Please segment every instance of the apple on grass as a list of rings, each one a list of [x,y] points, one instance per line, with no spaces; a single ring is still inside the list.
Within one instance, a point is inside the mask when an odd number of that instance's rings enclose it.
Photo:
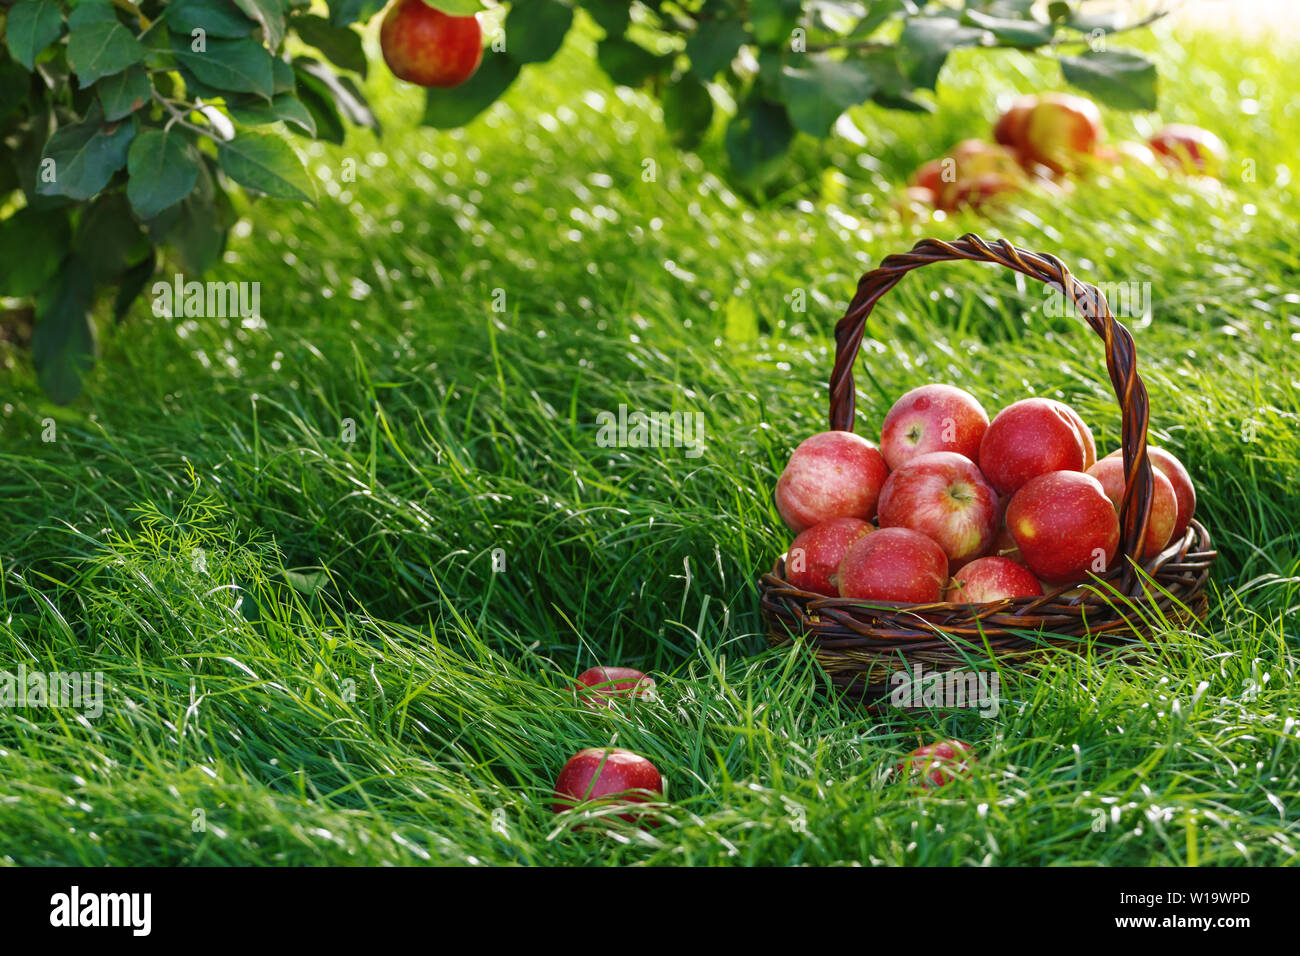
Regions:
[[[970,766],[976,762],[973,747],[955,738],[924,745],[909,753],[896,768],[907,781],[918,784],[927,789],[941,787],[960,777],[969,776]]]
[[[940,546],[952,567],[957,567],[986,552],[994,541],[1001,516],[998,497],[974,463],[965,456],[953,452],[937,451],[914,457],[889,475],[879,497],[879,522],[881,528],[907,528],[922,534]]]
[[[1226,158],[1227,151],[1223,141],[1215,134],[1202,128],[1185,124],[1169,124],[1157,132],[1149,141],[1150,148],[1160,159],[1172,168],[1216,177]]]
[[[880,451],[888,467],[893,470],[919,455],[940,451],[955,452],[978,464],[979,445],[989,424],[988,415],[975,397],[965,390],[947,384],[928,384],[908,391],[896,401],[884,418],[882,425]]]
[[[600,667],[589,668],[577,677],[577,684],[573,689],[579,692],[581,701],[588,706],[615,706],[614,698],[625,698],[651,700],[656,699],[656,683],[653,678],[635,669],[623,667]]]
[[[862,536],[876,530],[870,523],[857,518],[837,518],[816,524],[800,533],[792,543],[786,555],[785,568],[786,580],[796,588],[831,596],[838,595],[836,574],[846,551],[852,543]]]
[[[999,119],[994,128],[995,139],[1015,152],[1027,170],[1042,167],[1056,176],[1077,168],[1083,160],[1095,154],[1104,134],[1100,112],[1092,101],[1082,97],[1059,93],[1046,93],[1036,96],[1019,98]]]
[[[840,596],[848,598],[919,604],[937,603],[941,600],[943,587],[948,577],[948,559],[940,546],[921,533],[904,528],[883,528],[859,538],[848,548],[837,572],[837,578]]]
[[[451,16],[426,4],[423,0],[397,0],[385,16],[380,29],[380,44],[383,57],[393,74],[399,78],[424,87],[449,88],[462,84],[478,69],[483,53],[481,29],[475,16]]]
[[[1177,520],[1178,510],[1177,499],[1171,482],[1161,471],[1152,466],[1153,487],[1152,500],[1144,543],[1140,560],[1150,560],[1160,553],[1170,541]],[[1107,496],[1113,504],[1118,515],[1127,484],[1122,457],[1108,456],[1095,464],[1087,473],[1098,480]]]
[[[963,604],[978,604],[1016,598],[1042,596],[1043,590],[1038,580],[1029,569],[1019,562],[1004,557],[986,556],[975,560],[965,565],[956,572],[944,596],[945,602]]]
[[[554,789],[554,812],[559,813],[584,803],[598,800],[610,804],[634,804],[652,801],[663,797],[663,785],[660,773],[651,761],[633,752],[616,748],[588,748],[580,751],[566,762],[556,781]],[[618,814],[621,820],[636,823],[640,815],[635,813]]]
[[[879,450],[865,439],[849,431],[826,431],[811,436],[797,447],[777,482],[775,496],[778,511],[789,528],[797,533],[823,521],[844,516],[869,521],[875,516],[879,493],[888,473],[888,468]]]
[[[1173,455],[1164,449],[1148,445],[1147,454],[1153,469],[1161,472],[1171,483],[1177,500],[1178,510],[1177,516],[1171,535],[1171,541],[1181,541],[1195,513],[1197,501],[1196,491],[1190,475],[1184,465]],[[1108,458],[1122,456],[1122,448],[1111,453]]]
[[[980,468],[998,494],[1011,495],[1033,477],[1055,471],[1066,470],[1082,472],[1096,462],[1096,447],[1091,431],[1074,410],[1062,402],[1044,398],[1031,398],[1015,402],[1003,409],[995,416],[982,440],[979,453]]]
[[[1118,517],[1114,507],[1097,479],[1080,471],[1052,471],[1030,479],[1012,497],[1007,509],[1007,525],[1027,567],[1039,578],[1050,584],[1064,584],[1083,580],[1091,573],[1100,575],[1108,571],[1118,551],[1120,532]]]

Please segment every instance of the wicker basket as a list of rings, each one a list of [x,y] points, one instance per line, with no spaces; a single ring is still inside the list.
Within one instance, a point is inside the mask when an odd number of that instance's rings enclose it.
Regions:
[[[836,357],[830,381],[830,429],[853,431],[855,402],[853,369],[868,317],[876,303],[911,270],[935,262],[966,260],[995,263],[1065,291],[1104,343],[1108,370],[1122,414],[1122,446],[1127,485],[1120,509],[1120,560],[1089,586],[1060,588],[1042,596],[975,605],[938,604],[918,605],[830,597],[797,589],[784,579],[784,557],[760,581],[761,602],[771,645],[783,645],[801,636],[812,650],[834,687],[872,704],[889,694],[891,673],[920,665],[930,673],[966,668],[976,661],[1020,664],[1045,651],[1089,643],[1116,645],[1143,640],[1157,611],[1166,619],[1187,623],[1208,613],[1205,589],[1215,555],[1206,529],[1194,519],[1183,538],[1146,563],[1133,561],[1146,530],[1153,485],[1147,452],[1148,395],[1136,368],[1134,343],[1130,332],[1114,318],[1099,289],[1075,279],[1057,257],[1020,250],[1005,241],[990,243],[970,233],[953,242],[923,239],[909,253],[890,256],[863,277],[845,316],[835,325]]]

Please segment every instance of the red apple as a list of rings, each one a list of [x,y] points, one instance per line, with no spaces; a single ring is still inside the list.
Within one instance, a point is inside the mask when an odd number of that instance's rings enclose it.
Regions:
[[[1068,470],[1039,475],[1026,482],[1012,497],[1007,509],[1007,525],[1029,569],[1044,582],[1060,584],[1082,580],[1090,573],[1101,574],[1108,570],[1118,550],[1120,530],[1116,511],[1097,479],[1080,471]]]
[[[381,51],[385,61],[396,77],[425,87],[448,88],[462,84],[478,69],[483,53],[481,29],[475,16],[451,16],[431,7],[422,0],[397,0],[383,20],[380,32]]]
[[[954,568],[988,551],[995,538],[1001,515],[997,495],[975,464],[963,455],[940,451],[916,456],[890,474],[883,487],[879,501],[880,528],[907,528],[922,533],[941,547]]]
[[[775,496],[778,510],[788,527],[797,533],[823,521],[840,517],[853,517],[868,521],[875,517],[878,495],[889,471],[884,459],[874,445],[859,436],[847,431],[827,431],[811,436],[797,447],[777,483]]]
[[[1178,506],[1172,483],[1159,469],[1153,467],[1152,471],[1154,482],[1152,502],[1141,560],[1150,560],[1160,553],[1169,542],[1177,520]],[[1124,468],[1122,457],[1109,456],[1088,468],[1087,473],[1097,479],[1118,513],[1126,487]]]
[[[1025,131],[1031,112],[1038,102],[1036,95],[1019,96],[1008,109],[1004,111],[994,125],[993,134],[996,142],[1007,147],[1017,154],[1022,151],[1025,138]]]
[[[1161,472],[1171,482],[1178,504],[1178,512],[1170,540],[1181,541],[1196,511],[1197,496],[1191,477],[1187,470],[1177,458],[1164,449],[1148,445],[1147,452],[1152,468]],[[1107,457],[1122,456],[1122,450],[1116,450]]]
[[[838,595],[836,573],[847,549],[858,538],[875,530],[869,522],[854,518],[836,518],[815,525],[800,533],[795,539],[787,553],[785,566],[786,580],[796,588],[832,596]]]
[[[1016,561],[1003,557],[989,556],[976,559],[958,570],[944,596],[945,602],[967,604],[988,603],[1005,599],[1036,596],[1044,594],[1041,585],[1028,568]]]
[[[617,804],[644,803],[663,797],[663,785],[660,773],[648,759],[630,751],[614,748],[588,748],[580,751],[566,762],[555,783],[554,810],[557,814],[587,801],[600,800]],[[639,816],[635,813],[619,814],[626,822],[636,822]]]
[[[969,775],[970,767],[976,761],[971,746],[954,738],[922,746],[911,752],[897,768],[908,780],[918,782],[927,789],[940,787],[959,777]]]
[[[889,468],[896,469],[914,457],[931,452],[944,451],[955,452],[978,464],[979,445],[989,424],[987,413],[971,394],[959,388],[944,384],[929,384],[910,390],[897,400],[885,417],[882,426],[880,450]]]
[[[910,186],[927,189],[937,195],[944,187],[943,171],[944,167],[940,160],[929,160],[916,169],[910,181]]]
[[[593,667],[579,675],[574,690],[589,689],[593,693],[581,693],[580,698],[587,706],[594,706],[600,703],[613,707],[614,701],[608,698],[632,698],[652,700],[656,698],[656,683],[653,678],[635,669],[623,667]]]
[[[975,139],[969,139],[961,142],[951,149],[940,165],[942,171],[952,170],[950,175],[941,175],[939,185],[935,189],[938,208],[952,210],[964,205],[978,205],[982,200],[1001,193],[1018,190],[1023,183],[1024,175],[1014,153],[1001,145],[988,143]]]
[[[1018,561],[1021,559],[1020,551],[1004,522],[1000,527],[998,533],[990,550],[990,555],[1007,558]]]
[[[1090,430],[1069,406],[1051,399],[1032,398],[1016,402],[1000,411],[993,419],[981,442],[979,461],[985,476],[1000,494],[1010,495],[1032,478],[1042,474],[1062,470],[1084,471],[1095,462],[1095,444]]]
[[[1172,168],[1213,176],[1217,175],[1227,155],[1226,146],[1218,136],[1206,129],[1184,124],[1169,124],[1156,133],[1149,141],[1152,151],[1163,161]]]
[[[920,604],[939,602],[948,574],[948,562],[943,550],[926,536],[906,528],[886,528],[860,537],[849,547],[837,572],[840,595],[849,598]]]
[[[1093,155],[1104,134],[1099,110],[1092,101],[1082,97],[1058,93],[1047,93],[1039,96],[1037,102],[1029,109],[1025,118],[1019,146],[1021,157],[1028,164],[1040,164],[1058,175],[1078,167],[1081,158]]]

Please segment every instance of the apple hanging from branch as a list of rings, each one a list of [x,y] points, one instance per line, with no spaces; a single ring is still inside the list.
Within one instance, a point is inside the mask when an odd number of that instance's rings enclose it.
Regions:
[[[398,0],[384,17],[380,32],[381,50],[385,61],[396,77],[424,87],[437,88],[456,87],[468,80],[479,67],[483,53],[481,28],[475,16],[452,16],[430,6],[422,0]]]

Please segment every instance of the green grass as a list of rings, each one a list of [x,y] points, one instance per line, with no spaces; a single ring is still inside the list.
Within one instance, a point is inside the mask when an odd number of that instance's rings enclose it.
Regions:
[[[505,103],[455,135],[415,128],[417,97],[372,80],[387,132],[310,153],[323,190],[318,208],[252,204],[215,279],[260,282],[264,324],[153,318],[145,302],[123,327],[103,330],[103,357],[81,402],[58,409],[41,400],[24,356],[10,355],[0,416],[0,669],[103,671],[106,705],[97,719],[66,709],[0,708],[0,861],[19,864],[502,863],[1280,864],[1295,859],[1300,781],[1295,653],[1300,586],[1300,395],[1297,194],[1284,171],[1300,150],[1300,131],[1285,115],[1300,93],[1292,51],[1167,31],[1145,43],[1161,61],[1163,117],[1217,128],[1235,154],[1220,190],[1135,175],[999,212],[910,228],[888,217],[889,193],[919,161],[988,128],[998,96],[1039,87],[1051,65],[1017,55],[954,58],[933,119],[863,110],[866,152],[836,145],[829,203],[798,184],[769,208],[749,209],[697,160],[672,151],[647,100],[602,84],[580,42],[556,66],[530,70]],[[1192,632],[1167,632],[1132,665],[1062,656],[1005,684],[997,717],[917,711],[871,716],[822,696],[802,654],[764,651],[754,581],[787,543],[769,492],[792,446],[824,426],[832,328],[862,271],[925,234],[951,238],[969,230],[1059,255],[1085,280],[1151,282],[1154,320],[1132,324],[1152,405],[1152,437],[1187,461],[1201,492],[1200,513],[1221,549],[1209,622]],[[1089,419],[1104,451],[1117,444],[1119,421],[1097,338],[1074,319],[1045,317],[1042,290],[968,263],[909,275],[872,316],[858,373],[858,428],[870,436],[896,394],[931,379],[965,384],[992,409],[1030,393],[1067,398]],[[572,751],[610,741],[650,756],[669,781],[659,828],[573,831],[583,818],[550,813],[550,784]],[[619,408],[702,413],[708,450],[599,448],[595,415]],[[922,796],[885,778],[902,753],[935,736],[962,736],[980,752],[973,778]],[[636,664],[656,673],[662,700],[608,713],[584,709],[564,689],[572,674],[596,663]],[[1108,115],[1113,137],[1135,135],[1130,118]]]

